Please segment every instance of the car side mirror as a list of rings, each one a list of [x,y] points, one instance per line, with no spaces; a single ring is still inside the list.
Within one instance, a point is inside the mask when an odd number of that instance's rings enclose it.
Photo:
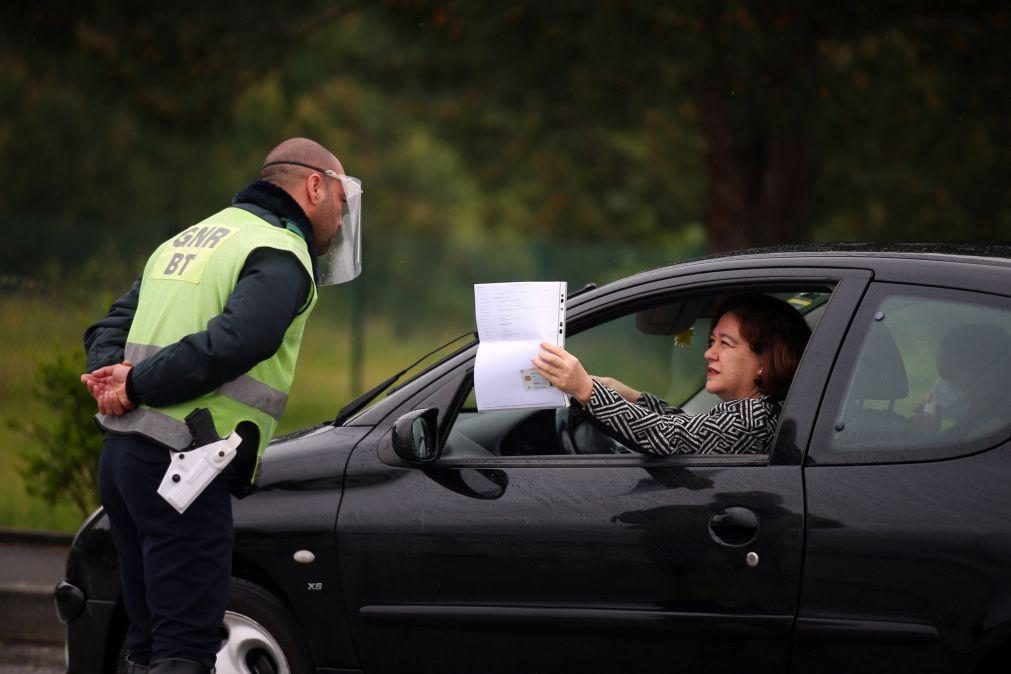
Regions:
[[[436,432],[438,412],[437,407],[410,412],[398,418],[394,425],[392,436],[394,450],[399,458],[411,463],[427,463],[433,461],[438,457],[437,436]]]

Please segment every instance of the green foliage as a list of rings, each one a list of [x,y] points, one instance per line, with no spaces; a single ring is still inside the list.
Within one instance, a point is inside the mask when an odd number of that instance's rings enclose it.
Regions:
[[[37,443],[37,448],[20,452],[24,463],[20,473],[29,494],[41,497],[53,505],[63,502],[72,502],[83,518],[98,505],[97,465],[102,449],[102,436],[94,426],[95,402],[80,381],[80,375],[84,370],[84,356],[78,351],[63,350],[38,363],[34,391],[38,398],[54,413],[50,423],[40,423],[34,420],[15,419],[10,422],[14,428],[25,433]]]
[[[445,111],[444,135],[476,164],[497,153],[507,159],[476,173],[497,191],[543,184],[522,194],[558,216],[539,219],[539,230],[603,237],[653,236],[693,220],[703,220],[712,249],[801,242],[809,239],[954,240],[992,241],[1011,238],[1011,203],[1003,177],[1011,168],[1007,120],[1011,110],[1007,74],[1011,68],[1007,3],[983,0],[969,3],[814,3],[711,0],[670,3],[627,1],[529,3],[521,0],[485,6],[458,0],[422,0],[398,6],[388,19],[407,45],[396,66],[413,74],[418,95]],[[382,60],[368,72],[379,79],[390,66]]]
[[[122,0],[94,4],[13,3],[0,10],[8,38],[0,46],[0,149],[10,170],[0,197],[0,226],[14,234],[0,250],[4,273],[35,277],[48,266],[75,270],[91,255],[135,254],[218,208],[253,176],[267,148],[289,135],[311,135],[333,148],[365,184],[367,246],[418,232],[456,257],[500,240],[653,244],[702,222],[709,248],[832,239],[1011,240],[1011,202],[1003,177],[1009,173],[1008,12],[1004,2],[805,3],[728,0],[562,2],[425,0],[372,3],[324,1],[272,7],[229,0],[199,13],[140,11]]]

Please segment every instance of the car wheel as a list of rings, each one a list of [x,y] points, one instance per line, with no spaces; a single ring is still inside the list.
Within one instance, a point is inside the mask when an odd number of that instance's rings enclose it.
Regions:
[[[294,618],[286,607],[273,595],[261,587],[248,581],[233,578],[221,633],[222,641],[216,662],[216,674],[296,674],[313,670],[311,659],[305,648]],[[119,651],[116,674],[127,674],[126,661],[126,646],[123,642]]]
[[[217,656],[216,667],[217,674],[295,674],[312,670],[313,665],[304,645],[295,620],[288,609],[273,595],[259,586],[241,579],[233,579],[229,601],[222,627],[222,644]]]

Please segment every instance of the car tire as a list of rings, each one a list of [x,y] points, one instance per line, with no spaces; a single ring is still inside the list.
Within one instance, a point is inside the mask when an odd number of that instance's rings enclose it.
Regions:
[[[313,671],[313,665],[294,617],[285,605],[267,590],[246,580],[233,578],[222,631],[222,643],[216,663],[216,674],[296,674]],[[117,665],[117,674],[126,674],[124,643]]]
[[[222,632],[222,647],[218,654],[216,669],[218,674],[296,674],[313,670],[313,664],[295,619],[286,606],[270,592],[255,584],[241,579],[233,579]]]

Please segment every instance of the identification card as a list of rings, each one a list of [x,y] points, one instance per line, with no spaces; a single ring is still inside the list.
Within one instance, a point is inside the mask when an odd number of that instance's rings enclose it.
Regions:
[[[551,384],[540,374],[536,368],[520,370],[524,389],[529,391],[532,390],[551,388]]]

